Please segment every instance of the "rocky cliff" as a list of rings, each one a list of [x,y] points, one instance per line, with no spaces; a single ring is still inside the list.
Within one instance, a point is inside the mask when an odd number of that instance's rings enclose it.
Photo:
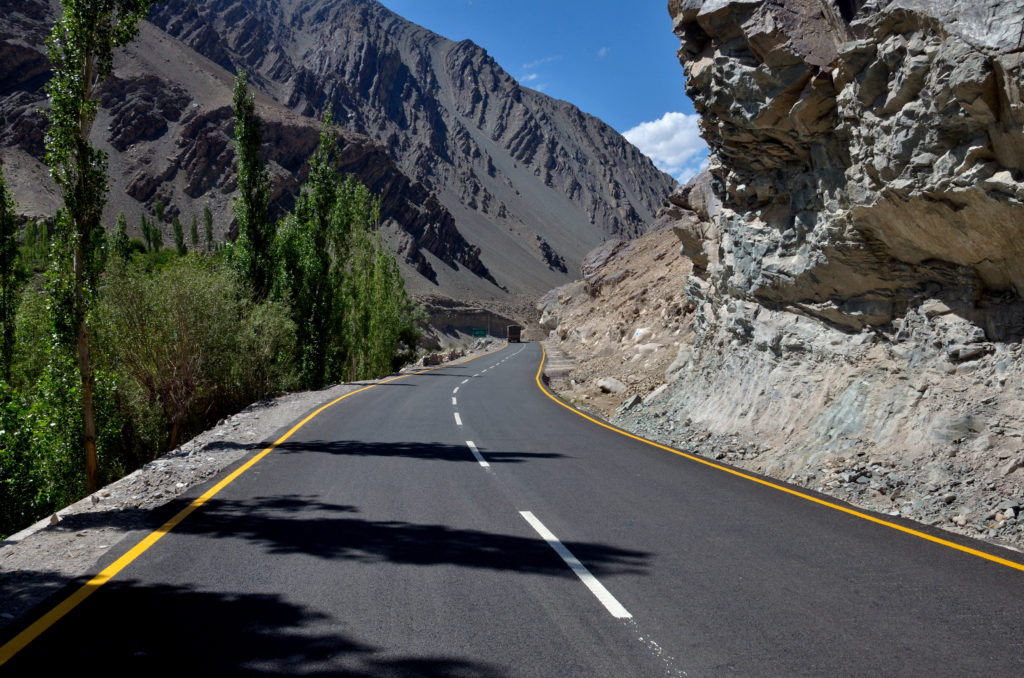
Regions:
[[[676,353],[661,375],[624,391],[644,396],[668,384],[644,404],[619,414],[622,422],[681,444],[703,442],[703,452],[882,510],[1021,543],[1024,532],[1011,505],[1024,503],[1024,368],[1021,364],[1024,329],[1024,106],[1021,101],[1024,3],[989,0],[672,0],[669,5],[691,96],[711,151],[708,174],[671,196],[658,220],[675,231],[692,271],[680,284],[684,322],[659,316],[624,318],[615,338],[626,353],[641,355],[631,338],[637,329],[648,329],[645,341]],[[587,356],[582,336],[598,334],[580,320],[577,327],[556,325],[565,347]],[[555,295],[546,299],[549,317],[572,315],[573,301],[563,310]]]
[[[94,141],[110,153],[112,182],[110,220],[122,208],[134,228],[139,210],[147,210],[158,197],[172,214],[193,215],[206,203],[214,208],[220,235],[230,230],[230,200],[234,189],[229,100],[232,74],[244,68],[257,92],[257,105],[266,122],[266,153],[273,172],[276,211],[288,209],[302,180],[323,114],[331,107],[343,138],[342,166],[383,195],[389,243],[400,253],[408,283],[415,292],[474,301],[507,313],[522,311],[522,302],[567,279],[586,251],[610,235],[630,237],[639,234],[675,183],[607,125],[569,105],[520,86],[473,42],[452,42],[408,22],[371,0],[213,0],[173,0],[155,6],[138,39],[118,56],[116,72],[104,93]],[[37,195],[45,120],[38,110],[46,104],[42,89],[49,72],[42,45],[58,8],[48,0],[0,1],[0,144],[6,169],[17,174],[11,182],[24,211],[36,217],[53,213],[55,194]]]
[[[772,306],[794,308],[850,332],[886,325],[934,295],[982,328],[990,339],[1019,338],[1024,328],[1015,300],[1024,290],[1024,249],[1018,236],[1024,213],[1021,81],[1021,2],[928,2],[832,3],[806,0],[799,2],[674,2],[671,6],[687,76],[687,91],[704,120],[702,129],[713,151],[710,169],[721,210],[714,220],[723,257],[705,280],[729,295]]]

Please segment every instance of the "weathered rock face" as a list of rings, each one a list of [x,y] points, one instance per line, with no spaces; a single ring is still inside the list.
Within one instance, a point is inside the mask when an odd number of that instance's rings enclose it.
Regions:
[[[977,310],[1006,296],[1024,293],[1024,241],[1019,237],[1024,217],[1024,107],[1022,103],[1021,2],[900,1],[859,3],[801,2],[670,2],[687,77],[687,91],[704,119],[702,128],[712,150],[710,170],[722,210],[715,220],[723,260],[708,279],[725,294],[775,306],[794,307],[852,331],[886,324],[936,292],[961,313],[978,317],[992,339],[1020,336],[1023,327]]]
[[[109,128],[111,146],[122,152],[138,141],[155,139],[167,132],[169,122],[178,122],[189,101],[186,91],[181,87],[164,81],[154,75],[125,79],[113,76],[106,82],[100,97],[100,105],[109,109],[113,121]]]
[[[544,370],[561,396],[631,431],[688,451],[776,477],[874,510],[941,525],[974,536],[987,536],[1024,547],[1024,525],[1005,511],[1008,502],[1024,503],[1024,348],[1018,343],[976,341],[979,329],[934,300],[901,317],[899,331],[843,332],[805,314],[773,310],[734,298],[722,312],[726,324],[715,329],[678,288],[690,262],[673,256],[679,244],[671,229],[661,228],[631,242],[610,241],[584,258],[583,279],[551,291],[538,302],[553,367]],[[602,387],[602,379],[616,377],[627,389],[616,394]]]
[[[644,401],[619,408],[619,423],[641,433],[880,510],[1014,543],[1024,544],[1023,524],[997,507],[1024,501],[1024,167],[1024,70],[1024,0],[670,0],[688,87],[711,150],[708,173],[669,196],[657,223],[674,231],[691,266],[674,316],[660,297],[628,304],[639,295],[629,273],[650,267],[627,248],[608,245],[588,256],[579,289],[564,287],[541,300],[552,342],[579,360],[571,391],[600,403],[587,375],[587,364],[635,354],[636,392]],[[645,328],[658,343],[676,343],[672,362],[649,359],[625,338]],[[616,299],[606,318],[595,314],[582,292]],[[644,281],[641,291],[656,294],[658,279]]]
[[[0,117],[5,122],[0,129],[0,146],[17,147],[28,153],[42,156],[46,123],[44,116],[38,112],[38,91],[49,75],[49,61],[40,49],[44,42],[54,15],[48,3],[34,2],[24,3],[4,2],[0,6],[0,77]]]
[[[664,373],[670,388],[645,409],[662,412],[675,427],[704,429],[708,453],[878,508],[1021,542],[1017,524],[993,521],[992,505],[1024,493],[1020,360],[1024,321],[1024,107],[1021,103],[1024,2],[933,0],[706,0],[672,0],[669,4],[692,97],[711,151],[709,174],[672,194],[659,219],[672,226],[693,266],[684,291],[693,334]],[[642,407],[622,415],[647,431]]]

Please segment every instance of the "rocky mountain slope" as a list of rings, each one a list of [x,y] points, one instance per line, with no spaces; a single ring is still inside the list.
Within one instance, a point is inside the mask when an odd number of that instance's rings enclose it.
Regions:
[[[618,416],[641,431],[700,447],[708,454],[882,510],[1022,544],[1024,527],[1015,519],[1024,501],[1024,351],[1024,246],[1020,237],[1024,216],[1024,107],[1021,103],[1024,2],[935,0],[850,2],[800,0],[792,2],[671,0],[670,4],[691,97],[712,151],[708,175],[672,195],[658,222],[676,233],[687,261],[677,263],[671,301],[647,293],[633,303],[648,315],[583,322],[586,295],[552,293],[543,302],[557,340],[584,363],[608,353],[672,352],[649,369],[657,370],[625,388],[615,405],[634,392],[651,400]],[[581,371],[576,397],[604,398]],[[645,262],[619,262],[603,273],[644,270]],[[667,326],[659,318],[670,303],[684,315]],[[630,340],[638,329],[651,330],[639,345]]]
[[[272,166],[276,210],[288,209],[306,170],[305,163],[316,142],[320,118],[331,107],[343,137],[342,169],[354,173],[383,196],[389,243],[400,253],[409,287],[417,294],[459,299],[511,314],[522,313],[524,300],[566,280],[586,251],[608,237],[638,235],[674,182],[607,125],[568,104],[522,87],[471,41],[451,42],[404,20],[372,0],[219,0],[208,2],[173,0],[155,6],[138,39],[117,58],[115,77],[105,89],[94,141],[110,153],[112,184],[109,219],[124,209],[132,229],[157,198],[186,219],[211,205],[221,238],[231,230],[230,202],[234,188],[229,99],[233,73],[245,68],[257,92],[257,105],[266,122],[266,152]],[[58,8],[45,0],[2,1],[0,9],[0,146],[5,170],[24,214],[49,216],[58,202],[41,165],[47,64],[42,45]]]

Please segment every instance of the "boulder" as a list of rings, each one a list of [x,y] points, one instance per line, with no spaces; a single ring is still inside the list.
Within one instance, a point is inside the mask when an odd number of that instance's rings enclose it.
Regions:
[[[640,344],[644,343],[653,336],[653,332],[651,328],[643,327],[635,330],[632,337],[635,344]]]
[[[597,385],[602,392],[619,394],[625,392],[626,386],[623,382],[613,377],[603,377],[597,381]]]

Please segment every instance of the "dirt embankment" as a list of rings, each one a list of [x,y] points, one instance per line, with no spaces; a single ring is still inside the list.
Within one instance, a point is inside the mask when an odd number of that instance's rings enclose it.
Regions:
[[[691,263],[679,255],[679,241],[668,228],[634,241],[608,243],[586,257],[581,280],[549,292],[538,304],[549,337],[545,343],[558,360],[558,368],[549,372],[554,389],[568,401],[637,434],[698,454],[812,489],[876,512],[897,515],[1016,548],[1024,547],[1024,521],[1017,521],[1024,501],[1024,399],[1020,343],[993,344],[971,355],[951,349],[943,357],[916,358],[914,324],[927,324],[929,347],[945,322],[955,324],[937,308],[924,308],[922,318],[910,316],[892,332],[842,333],[786,312],[763,313],[757,323],[782,327],[780,343],[730,340],[729,332],[699,337],[695,328],[701,310],[690,303],[684,289]]]

